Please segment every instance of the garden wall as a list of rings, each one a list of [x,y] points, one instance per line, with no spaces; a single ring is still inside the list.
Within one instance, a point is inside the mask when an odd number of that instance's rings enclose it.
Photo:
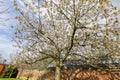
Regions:
[[[0,65],[0,77],[5,69],[5,65],[1,64]]]

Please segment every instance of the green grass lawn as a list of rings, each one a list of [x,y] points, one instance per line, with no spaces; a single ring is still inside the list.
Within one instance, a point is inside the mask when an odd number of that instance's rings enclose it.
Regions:
[[[19,79],[15,78],[0,78],[0,80],[27,80],[27,78],[23,78],[25,77]],[[29,80],[33,80],[35,79],[29,78]]]
[[[10,78],[0,78],[0,80],[18,80],[20,79]]]

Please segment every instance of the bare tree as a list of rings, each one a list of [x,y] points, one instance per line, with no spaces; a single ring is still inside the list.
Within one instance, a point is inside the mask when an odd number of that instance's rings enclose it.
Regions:
[[[119,49],[120,47],[118,44],[120,43],[119,32],[119,15],[120,11],[115,8],[111,3],[110,0],[58,0],[38,0],[37,2],[33,0],[30,0],[30,4],[29,2],[24,2],[24,6],[27,10],[22,9],[18,4],[16,0],[14,2],[15,9],[21,14],[20,16],[16,16],[17,21],[18,20],[19,24],[16,28],[15,36],[14,39],[22,50],[21,53],[25,58],[27,63],[35,63],[46,59],[50,59],[55,62],[56,69],[55,80],[61,80],[61,68],[60,68],[63,63],[67,61],[73,61],[89,62],[93,61],[98,62],[100,58],[99,57],[103,55],[108,56],[118,56],[120,51]]]
[[[0,64],[5,64],[7,60],[3,58],[2,54],[0,54]]]
[[[2,55],[0,53],[0,64],[2,61]]]

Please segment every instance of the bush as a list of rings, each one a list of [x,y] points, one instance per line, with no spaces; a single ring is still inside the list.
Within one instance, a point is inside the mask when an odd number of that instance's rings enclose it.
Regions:
[[[18,69],[11,66],[7,68],[4,72],[2,76],[4,78],[16,78],[18,73]]]

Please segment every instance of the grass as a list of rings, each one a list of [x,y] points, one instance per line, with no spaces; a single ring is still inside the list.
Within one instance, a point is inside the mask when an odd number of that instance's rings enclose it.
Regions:
[[[12,78],[0,78],[0,80],[18,80],[20,79]]]
[[[27,80],[27,78],[23,77],[22,77],[18,79],[16,78],[0,78],[0,80]],[[29,80],[33,80],[35,79],[29,78]]]

